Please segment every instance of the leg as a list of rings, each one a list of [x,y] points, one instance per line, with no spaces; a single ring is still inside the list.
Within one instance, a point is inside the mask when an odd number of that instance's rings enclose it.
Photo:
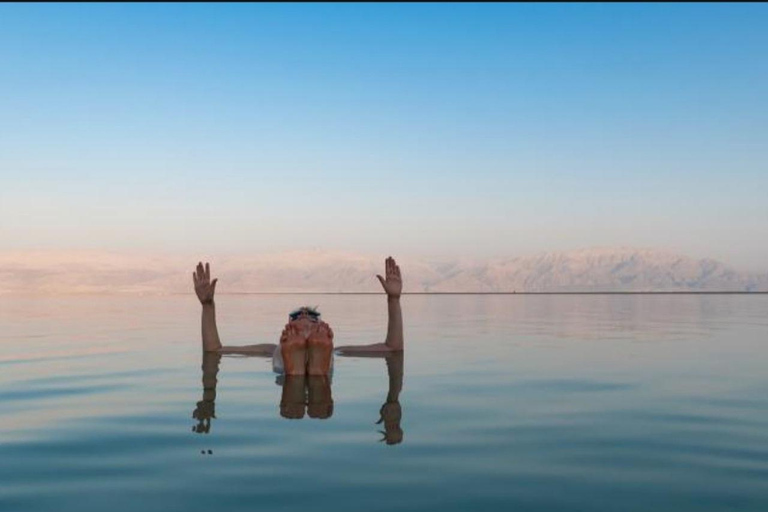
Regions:
[[[330,371],[330,367],[333,348],[333,332],[327,324],[322,321],[316,328],[312,330],[307,340],[308,360],[308,373],[311,375],[328,375]]]
[[[304,375],[306,371],[307,342],[303,334],[299,332],[297,326],[289,324],[284,330],[280,340],[280,348],[286,375]]]

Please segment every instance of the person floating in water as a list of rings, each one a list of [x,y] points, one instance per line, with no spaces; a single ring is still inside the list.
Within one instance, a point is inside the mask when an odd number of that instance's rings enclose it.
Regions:
[[[321,321],[319,312],[314,308],[302,307],[290,313],[288,322],[284,327],[279,340],[279,344],[261,344],[241,346],[222,346],[217,329],[214,296],[218,279],[211,279],[210,265],[199,262],[193,275],[194,287],[196,294],[202,305],[202,342],[204,351],[222,354],[271,355],[273,359],[273,368],[276,372],[288,375],[328,375],[332,369],[332,361],[334,332],[327,323]],[[402,278],[400,270],[393,257],[385,259],[385,276],[376,275],[387,295],[388,313],[388,324],[385,342],[367,345],[337,347],[336,351],[343,355],[364,354],[383,354],[403,351],[403,324],[400,300],[402,289]]]

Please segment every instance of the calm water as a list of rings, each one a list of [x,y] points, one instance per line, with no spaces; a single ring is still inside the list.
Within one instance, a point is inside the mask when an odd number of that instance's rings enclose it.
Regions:
[[[39,511],[383,510],[766,511],[768,502],[768,296],[409,296],[402,299],[406,326],[406,351],[403,361],[337,357],[332,384],[311,383],[308,412],[301,405],[304,383],[285,389],[277,383],[268,359],[233,357],[201,359],[199,307],[194,297],[138,298],[0,298],[0,334],[0,511]],[[316,303],[336,332],[336,344],[382,342],[386,323],[386,302],[379,296],[223,296],[218,297],[219,329],[226,345],[274,341],[292,306]]]

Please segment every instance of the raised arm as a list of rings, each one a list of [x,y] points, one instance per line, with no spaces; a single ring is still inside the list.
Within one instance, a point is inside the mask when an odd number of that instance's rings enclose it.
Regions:
[[[202,263],[198,263],[197,270],[193,274],[193,278],[196,294],[202,305],[202,335],[203,351],[208,352],[217,352],[221,354],[229,354],[249,356],[258,356],[271,357],[277,344],[261,344],[238,346],[222,346],[217,329],[214,296],[217,279],[210,280],[210,267],[207,262],[203,268]]]
[[[210,267],[207,262],[204,268],[201,261],[197,266],[196,272],[193,272],[193,277],[195,292],[202,305],[202,338],[203,350],[206,352],[218,352],[222,347],[217,329],[214,297],[217,279],[210,280]]]
[[[385,260],[385,276],[378,275],[376,276],[382,285],[387,296],[388,322],[385,342],[358,346],[342,346],[335,350],[341,355],[363,355],[367,353],[378,353],[396,351],[402,351],[404,346],[403,327],[403,321],[400,300],[402,289],[402,278],[399,266],[391,256]]]
[[[402,290],[402,279],[400,269],[393,258],[389,257],[385,262],[385,277],[378,275],[376,276],[381,283],[387,295],[388,313],[388,322],[387,333],[385,343],[389,350],[399,351],[403,351],[403,324],[402,313],[400,303],[400,298]]]

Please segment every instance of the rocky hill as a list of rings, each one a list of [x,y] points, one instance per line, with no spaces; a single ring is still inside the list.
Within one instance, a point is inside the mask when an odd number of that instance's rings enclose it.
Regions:
[[[655,291],[768,291],[768,274],[753,274],[740,272],[712,259],[698,259],[658,250],[626,248],[589,249],[483,261],[450,261],[438,262],[416,259],[400,259],[408,292],[502,292]],[[155,256],[101,252],[61,252],[27,251],[0,253],[0,294],[138,293],[157,294],[191,292],[191,273],[200,256]],[[377,256],[321,251],[304,251],[243,256],[210,256],[214,275],[219,277],[219,292],[374,292],[380,289],[374,275],[382,271],[383,255]]]

